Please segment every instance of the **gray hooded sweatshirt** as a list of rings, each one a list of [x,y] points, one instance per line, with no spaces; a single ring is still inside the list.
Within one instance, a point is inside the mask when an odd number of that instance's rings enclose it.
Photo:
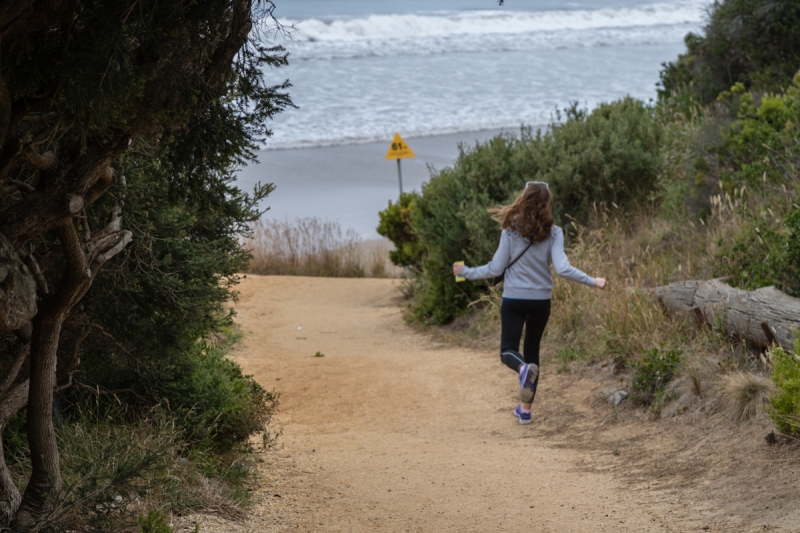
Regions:
[[[505,270],[503,298],[515,299],[544,300],[551,299],[553,284],[550,267],[551,262],[557,274],[568,279],[594,287],[596,281],[583,272],[571,266],[564,251],[564,236],[561,228],[554,225],[548,238],[534,244],[506,271],[508,264],[521,254],[530,242],[516,231],[503,229],[499,246],[492,259],[488,264],[477,267],[463,267],[461,275],[470,280],[482,279],[500,276]]]

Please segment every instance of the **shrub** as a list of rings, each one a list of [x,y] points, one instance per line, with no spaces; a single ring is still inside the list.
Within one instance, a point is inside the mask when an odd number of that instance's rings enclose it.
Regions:
[[[750,289],[768,286],[774,286],[795,297],[800,297],[800,209],[796,209],[784,220],[782,225],[788,232],[775,223],[768,220],[751,220],[731,239],[726,242],[721,242],[722,246],[716,257],[717,274],[730,276],[729,284]]]
[[[782,433],[790,435],[800,435],[800,342],[798,342],[793,354],[778,348],[771,352],[773,365],[771,378],[774,385],[774,391],[770,398],[770,416],[777,427]]]
[[[681,362],[682,350],[678,349],[668,349],[656,348],[646,351],[639,360],[630,364],[634,371],[631,386],[631,402],[635,405],[650,406],[654,404],[660,404],[667,386],[674,377]]]
[[[421,268],[421,262],[423,249],[413,228],[411,214],[415,208],[415,202],[419,196],[415,191],[411,193],[403,193],[397,203],[389,202],[387,209],[379,213],[380,222],[377,228],[377,233],[389,239],[396,248],[388,253],[392,263],[398,266],[411,267],[417,269]]]
[[[627,207],[643,203],[653,191],[660,169],[660,145],[662,138],[662,129],[650,108],[640,101],[630,97],[600,105],[590,113],[573,105],[565,111],[565,122],[551,125],[546,135],[526,138],[516,158],[519,173],[529,179],[548,182],[554,194],[554,214],[565,224],[567,215],[581,223],[590,223],[596,205],[603,204]]]
[[[167,524],[166,517],[163,513],[156,511],[152,511],[146,515],[140,516],[139,521],[141,533],[172,533],[173,529]]]
[[[554,123],[546,132],[523,129],[520,137],[504,134],[470,148],[462,147],[454,165],[432,176],[410,210],[412,231],[423,253],[421,273],[422,281],[415,309],[417,318],[443,323],[451,320],[484,292],[486,284],[476,283],[455,284],[450,265],[460,259],[472,266],[486,263],[492,256],[499,242],[500,229],[486,211],[490,207],[511,202],[529,180],[548,181],[555,197],[554,214],[564,220],[571,218],[584,222],[591,220],[599,204],[612,204],[624,208],[645,202],[655,186],[659,170],[660,128],[651,111],[641,102],[626,97],[619,101],[602,105],[590,113],[573,106],[566,110],[564,123]],[[397,220],[391,206],[381,214],[384,220]]]
[[[500,232],[497,223],[491,220],[487,208],[506,201],[524,186],[524,177],[518,175],[512,159],[521,142],[518,138],[507,135],[500,135],[482,144],[477,144],[472,148],[462,148],[454,166],[441,171],[422,187],[422,192],[411,214],[413,227],[425,251],[422,271],[423,281],[415,310],[417,317],[443,323],[452,319],[481,293],[481,284],[471,283],[454,284],[451,266],[454,261],[463,259],[470,265],[482,264],[490,259],[498,243]]]
[[[737,120],[724,135],[724,150],[720,150],[723,169],[721,184],[726,198],[734,197],[735,202],[728,201],[729,208],[735,206],[736,214],[743,220],[736,231],[719,242],[720,250],[716,256],[716,274],[730,276],[732,284],[752,289],[772,284],[791,295],[800,296],[800,210],[795,203],[800,184],[796,162],[800,156],[800,72],[783,95],[764,96],[756,106],[752,93],[741,93]]]
[[[208,454],[194,452],[172,413],[156,405],[145,416],[134,416],[133,411],[118,403],[96,402],[95,398],[84,397],[73,404],[55,427],[60,451],[64,488],[54,501],[50,511],[40,518],[36,530],[45,533],[103,533],[113,531],[135,531],[162,533],[172,529],[165,529],[164,513],[206,509],[214,509],[231,516],[240,515],[243,502],[235,479],[221,487],[217,480],[224,478],[224,472],[209,472],[208,463],[217,459]],[[15,478],[26,478],[31,468],[25,458],[27,450],[6,450],[7,461]],[[230,470],[231,457],[223,467]],[[216,483],[216,491],[207,490]],[[235,458],[234,464],[241,462],[241,458]]]
[[[762,91],[777,91],[786,85],[800,64],[800,5],[794,0],[723,0],[712,4],[708,23],[704,29],[704,35],[688,34],[685,40],[687,51],[675,61],[665,64],[661,74],[660,101],[669,100],[683,107],[691,106],[694,101],[704,104],[712,103],[721,92],[740,82],[746,87]]]

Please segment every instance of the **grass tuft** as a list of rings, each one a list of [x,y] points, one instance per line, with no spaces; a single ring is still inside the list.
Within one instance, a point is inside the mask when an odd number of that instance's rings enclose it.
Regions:
[[[734,421],[738,423],[743,423],[753,418],[769,401],[769,396],[773,387],[770,378],[749,372],[735,372],[724,376],[723,380],[722,389],[726,405]]]

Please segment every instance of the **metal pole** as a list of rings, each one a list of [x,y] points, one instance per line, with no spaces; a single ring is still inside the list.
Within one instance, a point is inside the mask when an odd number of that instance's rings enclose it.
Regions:
[[[398,157],[397,162],[399,184],[400,196],[402,197],[403,192],[402,179],[401,165],[401,161]]]

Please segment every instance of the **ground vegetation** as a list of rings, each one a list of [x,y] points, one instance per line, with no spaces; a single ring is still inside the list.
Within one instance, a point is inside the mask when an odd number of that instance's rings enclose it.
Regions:
[[[566,229],[570,260],[591,275],[603,275],[611,279],[611,290],[600,294],[556,278],[553,294],[554,306],[544,343],[563,373],[597,362],[614,366],[630,396],[627,405],[640,405],[656,417],[665,409],[678,409],[709,395],[725,398],[737,424],[769,413],[781,434],[796,435],[797,399],[792,373],[800,363],[783,351],[770,352],[724,333],[720,326],[698,327],[695,317],[667,317],[653,296],[653,288],[676,281],[724,277],[734,286],[749,289],[772,285],[790,295],[799,296],[800,256],[797,249],[800,194],[798,139],[800,80],[795,59],[798,30],[795,3],[727,0],[712,5],[704,36],[687,36],[688,51],[673,64],[664,65],[659,100],[648,105],[623,98],[586,113],[571,105],[546,130],[502,136],[463,150],[453,166],[435,173],[410,205],[410,227],[393,235],[400,250],[412,234],[421,253],[410,285],[410,317],[419,323],[447,325],[434,331],[452,341],[494,346],[498,333],[501,286],[496,281],[455,283],[449,265],[462,258],[471,266],[489,261],[501,232],[486,210],[510,201],[529,180],[548,181],[556,199],[556,221]],[[382,216],[398,218],[391,205]]]
[[[227,491],[210,486],[242,469],[240,452],[254,432],[269,438],[267,426],[277,400],[224,357],[224,344],[215,333],[231,326],[224,304],[232,298],[236,274],[248,261],[239,239],[260,213],[255,207],[272,189],[266,184],[247,194],[233,184],[236,167],[252,159],[258,139],[268,134],[268,118],[290,105],[285,83],[268,83],[265,73],[286,63],[284,50],[260,45],[259,31],[277,31],[270,2],[244,0],[63,2],[25,0],[0,7],[0,272],[3,278],[0,319],[0,431],[6,447],[0,447],[0,528],[24,531],[60,530],[85,531],[123,530],[142,517],[141,528],[163,531],[157,513],[203,504],[185,485],[165,482],[178,464],[187,478],[209,487],[206,500]]]

